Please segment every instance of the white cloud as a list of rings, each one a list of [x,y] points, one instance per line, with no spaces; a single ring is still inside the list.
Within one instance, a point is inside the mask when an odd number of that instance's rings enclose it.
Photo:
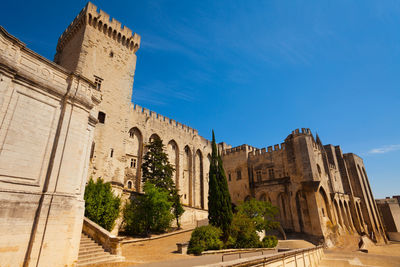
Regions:
[[[371,149],[369,152],[368,150],[368,154],[382,154],[387,153],[393,151],[400,150],[400,144],[396,144],[392,145],[388,145],[377,148]]]

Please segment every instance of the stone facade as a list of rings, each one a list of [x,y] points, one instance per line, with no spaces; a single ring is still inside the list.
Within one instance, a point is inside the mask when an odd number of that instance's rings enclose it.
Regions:
[[[74,266],[77,258],[84,211],[83,193],[87,177],[101,178],[112,183],[115,192],[125,199],[142,192],[141,165],[146,143],[156,136],[163,140],[170,160],[176,170],[174,178],[186,210],[181,222],[192,225],[207,217],[208,199],[208,175],[212,142],[200,136],[196,130],[131,102],[137,51],[140,46],[140,37],[92,4],[89,2],[59,38],[53,63],[26,48],[24,44],[0,27],[0,226],[0,263],[5,266]],[[279,220],[286,230],[303,233],[320,238],[326,238],[335,233],[365,232],[378,241],[385,239],[362,159],[353,154],[342,154],[340,147],[329,145],[323,146],[319,139],[315,140],[308,129],[294,131],[283,144],[261,150],[247,145],[233,148],[224,143],[220,144],[230,192],[234,203],[252,197],[269,200],[280,208]]]
[[[366,233],[376,241],[385,241],[386,239],[369,184],[364,165],[361,158],[351,153],[343,155],[339,146],[323,145],[318,136],[314,138],[309,129],[294,130],[282,144],[260,149],[245,145],[224,150],[223,155],[224,166],[228,179],[228,184],[232,200],[236,204],[251,197],[262,200],[268,200],[278,207],[280,211],[278,218],[283,228],[288,232],[304,233],[316,239],[325,239],[347,233]]]
[[[207,216],[201,210],[207,210],[208,175],[211,146],[210,142],[199,135],[198,131],[180,123],[135,104],[131,103],[134,76],[136,65],[136,52],[140,46],[140,36],[126,27],[121,28],[121,23],[114,19],[110,19],[109,15],[89,2],[58,40],[57,51],[54,61],[63,67],[87,77],[95,82],[97,87],[102,94],[102,100],[96,111],[100,123],[96,126],[92,148],[89,171],[89,176],[96,180],[99,176],[106,181],[111,182],[116,193],[122,195],[124,199],[129,198],[131,193],[142,192],[141,165],[146,143],[152,138],[157,137],[161,138],[166,146],[170,161],[176,170],[174,174],[175,183],[179,190],[183,204],[194,209],[187,214],[192,213],[198,214],[195,220],[200,220]],[[185,216],[184,222],[196,223],[191,220],[192,216]]]
[[[400,196],[393,196],[393,198],[379,199],[376,200],[377,205],[383,221],[388,238],[393,241],[400,241]]]
[[[0,193],[0,266],[73,266],[77,260],[84,210],[83,194],[88,170],[89,154],[97,119],[89,113],[100,100],[100,93],[94,90],[94,84],[82,76],[72,73],[40,56],[27,48],[24,44],[0,27]]]

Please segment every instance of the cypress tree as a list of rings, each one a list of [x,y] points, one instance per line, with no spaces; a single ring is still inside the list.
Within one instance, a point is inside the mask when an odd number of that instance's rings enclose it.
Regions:
[[[214,226],[219,226],[219,205],[220,207],[219,200],[220,196],[219,185],[217,179],[217,169],[218,171],[217,164],[217,148],[215,140],[214,131],[212,131],[212,152],[210,165],[209,176],[209,184],[208,205],[209,213],[208,215],[209,223]]]
[[[232,211],[231,200],[229,192],[226,178],[221,157],[218,152],[217,147],[215,140],[214,130],[212,133],[212,152],[210,165],[209,178],[209,194],[208,198],[209,202],[209,223],[214,226],[219,227],[223,232],[223,239],[226,241],[229,235],[229,231],[233,216]]]

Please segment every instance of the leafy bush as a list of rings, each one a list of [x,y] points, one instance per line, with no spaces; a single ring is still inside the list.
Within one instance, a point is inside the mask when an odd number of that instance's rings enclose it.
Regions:
[[[242,214],[234,214],[231,226],[231,234],[226,245],[229,248],[256,248],[262,246],[259,236],[258,237],[256,226],[252,220],[252,219]]]
[[[262,241],[262,247],[267,248],[272,248],[276,247],[276,246],[278,243],[277,237],[272,235],[270,236],[265,236]]]
[[[264,231],[262,230],[268,231],[279,227],[279,222],[275,221],[274,217],[279,211],[277,207],[273,206],[270,202],[266,201],[259,201],[253,198],[248,201],[240,203],[237,207],[237,213],[247,217],[251,219],[257,230],[258,231]]]
[[[91,177],[89,181],[86,186],[84,195],[85,205],[85,216],[107,230],[110,231],[114,228],[115,222],[119,215],[120,209],[120,199],[118,196],[114,196],[110,183],[104,183],[102,179],[100,178],[97,179],[96,184]]]
[[[149,235],[150,232],[162,232],[169,228],[171,222],[174,218],[174,216],[171,212],[173,202],[169,201],[169,193],[166,189],[158,188],[153,184],[147,182],[144,186],[144,190],[145,194],[137,197],[138,198],[132,200],[125,206],[124,213],[124,225],[126,233],[133,235]]]
[[[202,252],[206,250],[218,250],[222,248],[223,244],[220,239],[223,231],[216,227],[209,225],[205,226],[197,227],[192,233],[188,248],[188,253],[198,255]]]

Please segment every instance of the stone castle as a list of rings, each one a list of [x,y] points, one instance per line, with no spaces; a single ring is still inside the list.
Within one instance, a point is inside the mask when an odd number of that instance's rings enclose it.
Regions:
[[[170,160],[176,170],[174,178],[186,211],[182,219],[183,224],[192,224],[207,217],[208,199],[208,175],[212,142],[200,136],[196,130],[131,102],[136,61],[136,53],[140,47],[140,37],[89,2],[59,38],[53,63],[27,48],[23,43],[0,28],[0,181],[1,198],[0,235],[1,260],[7,266],[35,266],[45,262],[47,266],[73,266],[77,258],[84,211],[83,195],[86,179],[100,177],[112,183],[115,193],[127,198],[142,191],[141,176],[141,165],[146,143],[157,136],[163,140]],[[285,230],[300,233],[322,240],[346,233],[366,233],[376,241],[384,241],[385,237],[362,159],[354,154],[343,154],[339,146],[323,145],[318,137],[314,138],[309,129],[295,130],[283,143],[263,150],[246,145],[233,148],[225,143],[219,143],[227,176],[229,188],[234,204],[252,197],[270,201],[280,209],[279,220]]]

